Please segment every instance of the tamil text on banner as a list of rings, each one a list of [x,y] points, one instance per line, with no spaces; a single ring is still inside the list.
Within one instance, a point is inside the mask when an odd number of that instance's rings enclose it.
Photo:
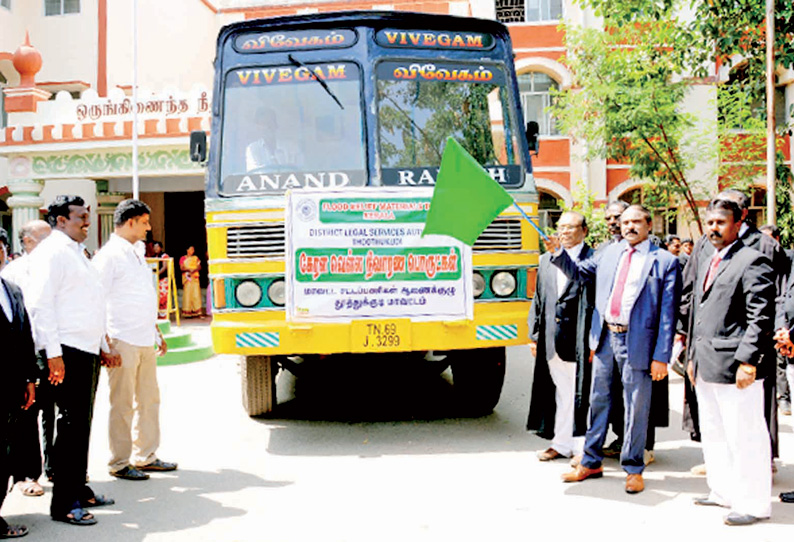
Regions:
[[[460,320],[473,318],[473,299],[471,281],[471,248],[446,236],[421,237],[432,194],[430,189],[382,189],[336,190],[295,190],[288,193],[287,216],[287,312],[289,320],[316,321],[392,318],[408,318],[412,320]]]

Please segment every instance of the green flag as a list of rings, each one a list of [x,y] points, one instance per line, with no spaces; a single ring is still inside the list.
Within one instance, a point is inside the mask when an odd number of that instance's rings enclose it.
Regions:
[[[515,202],[512,198],[454,138],[449,136],[443,155],[424,229],[422,235],[439,234],[451,236],[470,246],[503,210]]]

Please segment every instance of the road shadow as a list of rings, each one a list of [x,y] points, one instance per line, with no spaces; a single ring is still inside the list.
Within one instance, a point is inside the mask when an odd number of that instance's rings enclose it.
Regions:
[[[38,514],[29,513],[7,516],[8,523],[24,523],[30,528],[30,535],[25,540],[57,540],[61,542],[90,542],[94,541],[139,542],[153,534],[175,532],[203,526],[217,520],[242,516],[248,513],[245,509],[225,505],[212,498],[213,495],[265,489],[277,489],[292,484],[288,482],[269,481],[254,475],[236,470],[222,469],[216,472],[181,470],[170,473],[157,473],[145,482],[137,482],[118,480],[90,482],[95,493],[113,497],[117,503],[111,506],[90,509],[98,519],[98,525],[87,527],[77,527],[52,521],[48,514],[51,490],[48,486],[46,497],[40,501],[42,513]]]

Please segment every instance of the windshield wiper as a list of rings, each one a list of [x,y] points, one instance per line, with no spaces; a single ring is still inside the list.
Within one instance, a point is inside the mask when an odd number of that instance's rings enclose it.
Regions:
[[[344,109],[343,105],[327,84],[324,79],[312,71],[307,65],[293,57],[291,54],[288,54],[288,58],[293,65],[300,67],[306,68],[309,73],[324,89],[334,100],[339,106],[343,111]]]

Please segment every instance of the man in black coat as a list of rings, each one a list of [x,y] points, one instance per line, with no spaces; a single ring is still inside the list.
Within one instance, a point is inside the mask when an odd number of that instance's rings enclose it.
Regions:
[[[719,193],[716,199],[728,199],[737,203],[742,213],[739,234],[739,238],[743,244],[764,254],[771,262],[775,276],[777,292],[782,290],[789,265],[785,254],[778,243],[770,237],[761,233],[756,226],[747,222],[750,199],[743,193],[732,188]],[[696,243],[683,274],[683,288],[681,302],[681,323],[679,330],[684,336],[689,336],[690,317],[696,274],[703,262],[710,260],[715,250],[705,234]],[[772,457],[778,457],[778,432],[775,378],[764,379],[765,405],[765,412],[771,443]],[[683,415],[683,428],[689,432],[693,440],[700,440],[699,415],[696,395],[691,385],[685,382],[685,401]],[[769,341],[761,355],[775,359],[775,354],[773,341]],[[691,348],[691,338],[688,338],[686,348]]]
[[[772,477],[769,461],[771,449],[764,414],[764,380],[775,380],[775,357],[767,355],[767,345],[773,345],[772,332],[775,317],[776,275],[768,258],[758,251],[748,247],[739,239],[742,211],[735,202],[727,199],[714,199],[705,212],[708,238],[714,249],[710,258],[700,260],[693,282],[690,331],[690,347],[687,353],[687,374],[696,391],[700,415],[700,427],[710,495],[694,499],[696,505],[728,507],[731,511],[724,519],[727,525],[747,525],[769,517],[771,513],[770,497]]]
[[[3,361],[0,365],[0,381],[3,389],[0,395],[0,507],[5,497],[7,484],[13,469],[10,463],[9,445],[15,429],[16,420],[21,410],[30,408],[35,400],[36,358],[30,323],[26,312],[22,295],[18,287],[0,277],[0,342],[4,352]],[[0,538],[9,538],[23,536],[28,533],[28,527],[21,525],[9,525],[0,516]],[[8,248],[8,237],[4,229],[0,228],[0,270],[5,265]]]
[[[529,314],[530,347],[535,358],[534,376],[527,429],[552,442],[548,449],[537,453],[542,462],[581,454],[587,425],[591,376],[590,350],[588,344],[589,329],[594,301],[594,285],[577,280],[571,281],[555,266],[550,263],[550,256],[549,252],[541,257],[537,277],[535,294]],[[564,249],[575,259],[586,259],[593,255],[593,251],[584,241],[588,231],[585,217],[578,212],[566,212],[560,218],[558,225],[559,238]]]

